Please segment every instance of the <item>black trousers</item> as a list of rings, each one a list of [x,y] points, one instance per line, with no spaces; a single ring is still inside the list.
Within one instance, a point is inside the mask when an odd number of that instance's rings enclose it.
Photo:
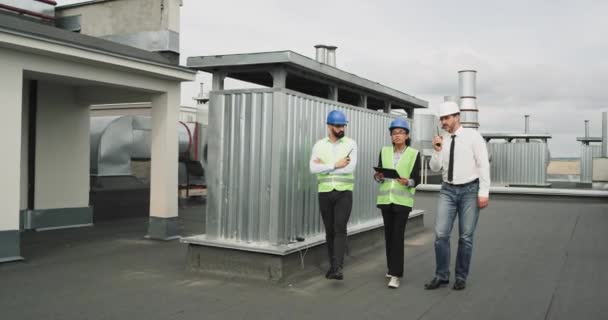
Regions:
[[[332,267],[341,269],[343,265],[347,234],[347,224],[351,213],[352,205],[352,191],[341,191],[333,190],[330,192],[322,192],[318,194],[319,200],[319,205],[326,234],[326,241],[328,252],[329,261]]]
[[[407,222],[411,211],[411,207],[393,204],[388,205],[380,205],[379,208],[381,209],[384,222],[386,253],[388,271],[389,275],[397,277],[403,277],[404,261],[404,235]]]

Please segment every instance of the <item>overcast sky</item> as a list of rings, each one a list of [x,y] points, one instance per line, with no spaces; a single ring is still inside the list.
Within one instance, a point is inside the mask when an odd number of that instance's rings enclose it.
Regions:
[[[217,1],[184,0],[181,18],[181,48],[182,64],[188,56],[291,50],[314,58],[314,45],[320,43],[338,46],[337,67],[428,101],[432,112],[436,112],[445,95],[456,95],[458,90],[458,70],[473,69],[478,71],[478,106],[482,132],[523,132],[524,114],[531,114],[531,131],[554,134],[550,146],[553,157],[579,156],[579,145],[574,137],[584,135],[584,119],[591,120],[591,135],[601,136],[601,111],[608,111],[608,22],[604,15],[608,10],[608,1],[598,0],[458,1],[355,0],[307,1],[263,0]],[[182,105],[193,105],[192,97],[198,93],[198,84],[183,84]],[[210,85],[210,75],[200,73],[198,80]],[[81,2],[72,0],[58,0],[59,4]]]

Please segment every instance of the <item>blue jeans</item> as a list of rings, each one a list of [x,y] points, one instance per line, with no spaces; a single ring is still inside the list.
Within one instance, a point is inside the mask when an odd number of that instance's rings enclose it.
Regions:
[[[456,274],[456,279],[466,280],[468,276],[473,247],[473,238],[479,215],[478,198],[479,182],[475,181],[464,185],[452,185],[447,183],[443,183],[441,188],[435,227],[435,233],[436,277],[442,280],[449,280],[450,274],[449,268],[450,262],[450,236],[455,218],[458,216],[459,226],[459,238],[455,272]]]

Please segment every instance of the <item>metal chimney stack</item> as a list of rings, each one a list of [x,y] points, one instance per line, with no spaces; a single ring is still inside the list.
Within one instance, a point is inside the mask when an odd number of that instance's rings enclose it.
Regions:
[[[478,129],[479,128],[478,115],[476,96],[476,70],[463,70],[458,72],[459,74],[459,88],[461,119],[461,123],[463,127]]]
[[[585,125],[585,138],[588,138],[590,133],[589,132],[589,120],[586,120],[584,121]]]
[[[529,134],[530,133],[529,120],[530,116],[529,115],[525,115],[525,123],[524,132],[525,134]]]
[[[320,44],[314,46],[316,50],[315,60],[320,63],[329,65],[330,66],[335,67],[336,65],[336,53],[337,47],[335,46],[329,46]]]
[[[332,67],[336,67],[336,53],[337,47],[335,46],[326,46],[326,50],[327,54],[326,59],[326,64],[332,66]]]
[[[319,44],[314,46],[316,50],[316,61],[324,64],[326,63],[327,53],[327,46]]]

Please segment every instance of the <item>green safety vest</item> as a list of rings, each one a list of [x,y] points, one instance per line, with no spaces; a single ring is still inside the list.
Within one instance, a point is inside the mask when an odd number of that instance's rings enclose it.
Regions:
[[[323,173],[317,174],[318,192],[329,192],[333,190],[342,191],[353,191],[354,188],[355,178],[353,174],[336,174],[329,172],[331,173]],[[341,158],[346,157],[350,150],[350,138],[344,137],[338,141],[338,151],[336,155],[334,155],[332,145],[327,139],[320,145],[318,157],[326,164],[333,164]]]
[[[399,184],[397,180],[393,179],[387,179],[380,184],[377,200],[378,205],[388,204],[392,203],[409,207],[413,207],[414,201],[415,188],[406,186]],[[397,164],[396,170],[402,178],[410,178],[415,162],[418,156],[418,151],[410,147],[407,147]],[[394,154],[394,150],[393,146],[382,147],[381,156],[382,167],[385,168],[395,169],[393,164]]]

